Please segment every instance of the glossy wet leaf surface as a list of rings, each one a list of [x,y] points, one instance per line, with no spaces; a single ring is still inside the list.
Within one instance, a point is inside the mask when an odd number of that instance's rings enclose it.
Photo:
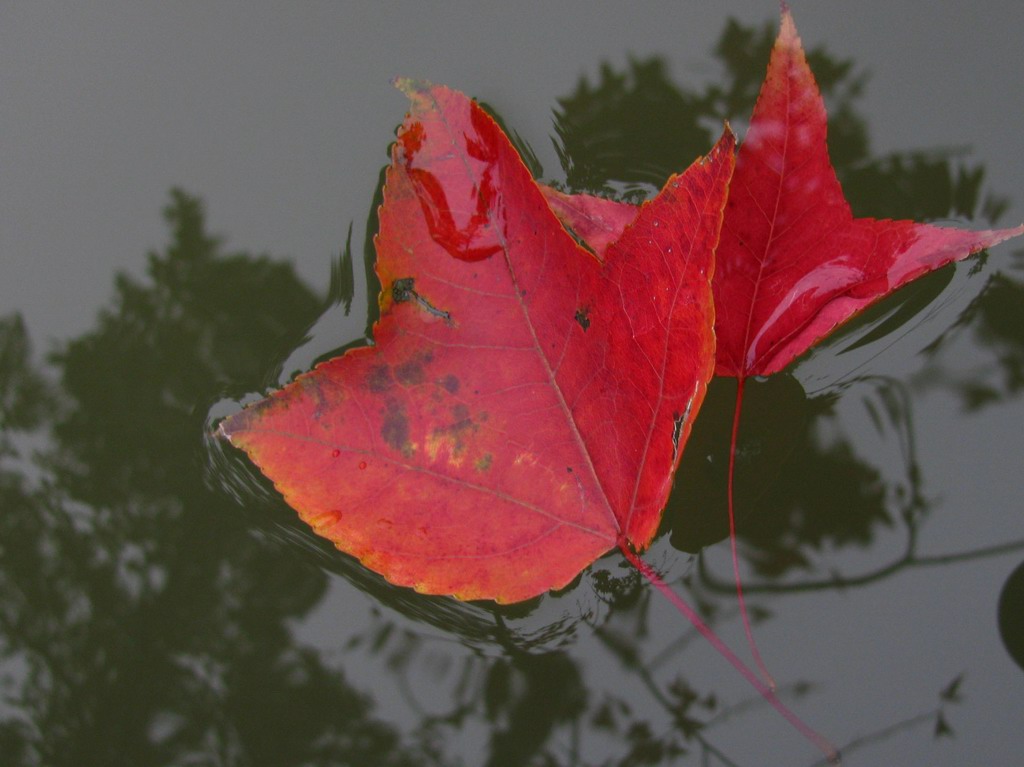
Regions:
[[[718,375],[746,376],[776,373],[855,313],[921,275],[1024,232],[1024,227],[1000,231],[969,232],[902,221],[854,218],[829,159],[826,142],[826,111],[790,14],[783,13],[782,26],[754,112],[738,158],[717,259],[715,288]]]

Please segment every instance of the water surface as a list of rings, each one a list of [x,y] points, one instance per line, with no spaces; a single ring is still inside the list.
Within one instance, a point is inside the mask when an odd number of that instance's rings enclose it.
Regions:
[[[515,10],[419,16],[408,11],[311,8],[306,15],[179,8],[50,14],[35,4],[5,11],[0,73],[5,103],[0,352],[0,753],[16,764],[700,765],[813,764],[818,756],[614,553],[600,560],[567,590],[510,609],[422,596],[390,586],[310,534],[239,454],[207,436],[218,417],[349,344],[364,342],[377,288],[368,272],[380,172],[405,103],[386,83],[393,74],[428,77],[479,96],[505,123],[542,179],[571,189],[639,200],[708,147],[725,116],[741,131],[765,69],[776,6],[751,1],[726,8],[517,5]],[[1024,557],[1024,522],[1020,516],[1024,356],[1024,268],[1013,243],[915,284],[778,377],[748,383],[737,487],[743,560],[760,646],[789,703],[845,751],[846,765],[1012,763],[1021,751],[1024,675],[1006,645],[1020,654],[1020,590],[999,594]],[[959,12],[926,4],[842,6],[819,3],[793,9],[830,109],[830,150],[856,214],[1007,227],[1024,219],[1020,89],[1019,4],[989,2]],[[738,651],[746,652],[731,587],[724,509],[726,449],[734,383],[716,380],[692,437],[660,535],[647,557]]]

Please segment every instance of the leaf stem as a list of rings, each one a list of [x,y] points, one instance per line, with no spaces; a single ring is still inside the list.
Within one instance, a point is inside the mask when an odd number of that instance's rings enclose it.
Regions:
[[[753,635],[742,587],[739,562],[734,505],[734,484],[735,462],[744,391],[745,377],[741,375],[737,377],[737,391],[731,435],[727,485],[729,532],[730,547],[736,594],[743,626],[751,654],[760,673],[770,689],[776,690],[776,683],[763,660]]]
[[[659,590],[711,645],[724,658],[748,681],[763,698],[807,740],[819,749],[831,764],[840,765],[839,752],[833,744],[801,719],[779,699],[774,689],[769,687],[727,646],[686,602],[672,590],[656,571],[635,553],[623,538],[619,543],[619,547],[626,558],[655,588]]]

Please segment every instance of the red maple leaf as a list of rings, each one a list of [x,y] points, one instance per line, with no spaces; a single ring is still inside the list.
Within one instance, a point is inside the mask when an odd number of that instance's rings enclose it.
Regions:
[[[734,138],[728,130],[709,155],[669,182],[604,251],[603,264],[575,242],[552,213],[538,186],[498,125],[474,102],[449,89],[401,81],[413,104],[394,147],[376,241],[381,312],[372,347],[355,349],[318,366],[278,392],[223,421],[219,431],[252,458],[311,528],[392,582],[429,593],[513,603],[565,585],[593,560],[613,547],[644,549],[654,535],[685,443],[714,367],[711,296],[712,260],[734,157]]]
[[[741,377],[776,373],[851,316],[919,276],[1024,232],[1024,228],[976,232],[904,221],[854,218],[829,160],[826,143],[827,116],[822,98],[808,65],[790,13],[786,10],[749,128],[738,157],[723,228],[714,287],[718,335],[717,374]]]
[[[716,374],[741,378],[778,372],[848,318],[921,275],[1023,233],[1024,226],[1001,230],[970,231],[907,221],[854,218],[829,159],[826,140],[827,114],[819,90],[808,65],[790,11],[783,9],[781,27],[749,128],[739,150],[724,218],[713,283],[717,334]],[[636,215],[634,206],[587,195],[567,195],[545,187],[544,192],[558,216],[599,254]]]

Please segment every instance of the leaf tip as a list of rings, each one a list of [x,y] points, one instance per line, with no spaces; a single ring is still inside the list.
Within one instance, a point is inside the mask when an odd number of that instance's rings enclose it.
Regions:
[[[776,45],[780,45],[790,48],[797,48],[801,47],[800,41],[793,18],[792,13],[787,3],[783,0],[780,4],[781,21],[779,34],[777,40]]]
[[[416,91],[420,82],[412,78],[397,76],[390,79],[390,82],[393,86],[407,95],[410,95]]]
[[[728,120],[725,120],[723,126],[723,132],[718,142],[718,146],[727,151],[732,150],[734,151],[737,140],[736,135],[732,129]]]
[[[415,103],[420,98],[430,93],[434,89],[434,84],[427,80],[405,77],[396,76],[391,79],[391,84],[399,90]]]
[[[1011,228],[995,230],[986,230],[977,232],[975,241],[970,247],[969,253],[972,254],[993,247],[1006,241],[1015,238],[1024,234],[1024,223],[1015,227]]]

